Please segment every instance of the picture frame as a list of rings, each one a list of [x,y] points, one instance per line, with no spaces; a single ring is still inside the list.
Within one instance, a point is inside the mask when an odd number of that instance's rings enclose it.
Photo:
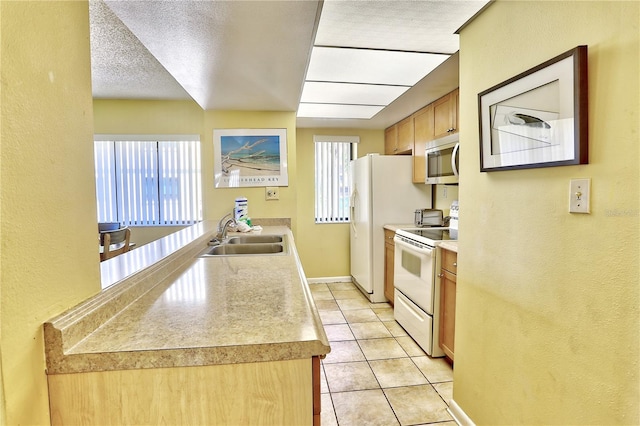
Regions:
[[[480,126],[480,172],[573,165],[588,163],[588,86],[587,45],[577,47],[486,90],[478,94],[478,102]]]
[[[213,135],[214,153],[214,188],[288,186],[287,137],[286,129],[214,129]]]

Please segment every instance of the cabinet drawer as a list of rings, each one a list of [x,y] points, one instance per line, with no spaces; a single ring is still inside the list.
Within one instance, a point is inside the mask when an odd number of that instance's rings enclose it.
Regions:
[[[442,249],[442,268],[454,274],[457,274],[457,253],[446,249]]]

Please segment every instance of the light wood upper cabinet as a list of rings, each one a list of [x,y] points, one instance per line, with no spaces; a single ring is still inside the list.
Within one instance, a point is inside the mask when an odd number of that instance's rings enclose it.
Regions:
[[[417,183],[425,183],[425,150],[427,142],[458,132],[458,108],[459,90],[456,89],[432,103],[422,108],[413,114],[399,122],[385,129],[385,155],[407,154],[411,153],[413,157],[413,173],[412,182]]]
[[[413,120],[412,116],[410,116],[390,127],[385,130],[385,155],[406,154],[412,153],[414,136]]]
[[[411,153],[413,149],[414,139],[414,129],[413,116],[409,116],[397,124],[398,130],[398,135],[396,151],[397,154],[407,153]]]
[[[458,113],[458,88],[456,90],[444,96],[433,103],[434,113],[434,139],[458,132],[458,125],[457,121]]]
[[[384,150],[385,155],[395,155],[397,147],[398,133],[397,128],[398,130],[397,124],[387,128],[385,131]]]
[[[413,115],[414,121],[414,136],[413,159],[413,177],[412,181],[415,183],[424,183],[426,178],[425,161],[425,148],[428,141],[433,140],[434,130],[434,120],[433,105],[431,104],[418,111]]]

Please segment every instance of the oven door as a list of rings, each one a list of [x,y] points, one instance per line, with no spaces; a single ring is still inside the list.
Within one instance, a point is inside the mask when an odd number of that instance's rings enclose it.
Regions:
[[[394,267],[394,287],[401,292],[409,299],[428,314],[433,316],[434,310],[434,273],[436,249],[428,246],[418,247],[404,241],[396,236],[394,239],[395,244]]]

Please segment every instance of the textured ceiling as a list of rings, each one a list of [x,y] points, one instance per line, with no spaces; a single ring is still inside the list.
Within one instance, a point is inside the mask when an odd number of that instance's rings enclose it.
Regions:
[[[458,35],[452,34],[486,4],[486,0],[454,1],[311,1],[195,1],[189,0],[155,1],[90,0],[93,93],[95,98],[138,99],[192,99],[204,109],[297,111],[314,40],[316,45],[383,49],[416,52],[453,53],[458,50]],[[370,120],[297,119],[300,127],[341,127],[384,128],[458,86],[458,61],[455,55]]]

